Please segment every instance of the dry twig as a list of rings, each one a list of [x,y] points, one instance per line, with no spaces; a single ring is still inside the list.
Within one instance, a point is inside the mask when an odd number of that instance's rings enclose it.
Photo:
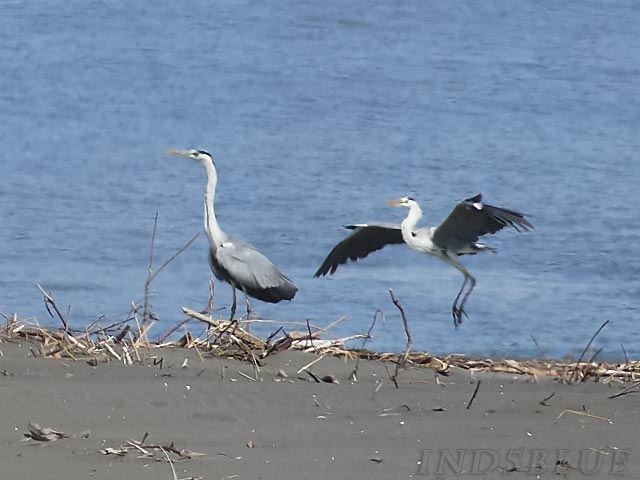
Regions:
[[[467,404],[466,409],[470,409],[471,406],[476,397],[477,393],[478,393],[481,382],[481,381],[482,380],[478,379],[473,393],[469,400]]]
[[[608,418],[595,415],[582,411],[578,411],[569,409],[565,409],[557,416],[556,421],[560,419],[566,413],[568,413],[581,416],[585,416],[587,417],[605,421],[606,421],[612,424],[611,419]]]
[[[361,350],[364,350],[366,343],[371,337],[371,333],[376,323],[379,314],[384,322],[384,313],[381,309],[377,309],[374,314],[373,320],[364,338],[362,343]],[[359,362],[362,357],[358,356],[355,363],[354,368],[348,378],[353,381],[357,381],[357,373],[359,365]]]
[[[622,390],[622,391],[615,394],[607,397],[611,399],[615,398],[631,393],[640,393],[640,390],[632,390],[635,388],[639,386],[640,386],[640,381],[638,381]]]
[[[46,292],[38,283],[37,286],[39,290],[40,290],[44,297],[45,305],[47,311],[52,318],[55,318],[49,307],[51,306],[54,310],[60,321],[62,322],[65,332],[68,332],[69,328],[68,323],[68,317],[65,317],[60,311],[51,292]],[[69,306],[68,313],[70,310]]]
[[[406,336],[407,340],[406,348],[403,356],[401,360],[399,359],[396,365],[393,381],[397,389],[398,385],[396,380],[399,373],[399,368],[404,366],[409,356],[412,344],[412,339],[408,324],[408,321],[404,309],[395,295],[392,289],[389,289],[390,295],[392,300],[394,304],[399,310],[402,318]]]
[[[597,330],[593,335],[587,344],[582,352],[570,377],[570,381],[574,381],[578,376],[578,370],[581,362],[585,354],[589,348],[596,337],[609,322],[607,319]]]
[[[158,213],[156,213],[153,226],[150,250],[148,270],[148,275],[145,284],[145,291],[142,322],[142,327],[146,326],[151,319],[156,320],[155,316],[150,308],[150,291],[152,283],[166,266],[170,264],[174,260],[182,253],[197,239],[201,232],[198,232],[184,245],[167,260],[154,272],[153,268],[155,244],[157,229]]]

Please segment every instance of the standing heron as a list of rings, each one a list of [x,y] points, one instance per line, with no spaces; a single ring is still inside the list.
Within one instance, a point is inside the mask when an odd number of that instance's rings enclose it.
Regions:
[[[370,253],[391,244],[405,244],[417,251],[437,257],[459,270],[464,276],[464,281],[452,305],[452,316],[456,327],[462,323],[462,315],[467,316],[464,306],[476,284],[476,280],[460,261],[459,256],[467,254],[473,255],[483,252],[497,252],[494,248],[478,243],[480,237],[487,234],[493,234],[507,226],[511,227],[519,232],[534,229],[523,213],[482,203],[482,194],[460,201],[446,219],[437,227],[415,228],[422,215],[422,210],[417,202],[409,197],[387,202],[389,205],[409,208],[408,216],[399,224],[375,223],[344,226],[356,231],[334,247],[315,274],[316,277],[334,273],[339,265],[346,263],[350,259],[354,261],[365,257]],[[461,296],[468,282],[470,286],[458,304]]]
[[[210,243],[210,247],[208,257],[210,266],[216,278],[231,285],[233,293],[233,301],[229,320],[233,321],[237,305],[236,288],[244,291],[247,307],[247,316],[250,316],[251,308],[248,296],[270,303],[277,303],[283,300],[289,300],[293,299],[298,289],[294,283],[282,273],[262,254],[251,245],[229,235],[221,229],[217,221],[214,208],[214,201],[217,182],[217,171],[211,154],[203,150],[190,149],[192,150],[166,150],[167,154],[177,155],[192,159],[204,166],[207,176],[207,182],[204,198],[204,228]]]

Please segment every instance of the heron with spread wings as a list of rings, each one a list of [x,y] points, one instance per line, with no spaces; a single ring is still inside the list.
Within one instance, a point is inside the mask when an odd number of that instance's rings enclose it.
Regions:
[[[244,291],[247,307],[247,318],[250,314],[251,307],[248,296],[270,303],[277,303],[283,300],[292,300],[298,290],[295,284],[274,266],[269,259],[251,245],[229,235],[221,229],[217,221],[214,208],[214,200],[217,182],[217,170],[211,154],[203,150],[190,149],[192,150],[166,150],[167,154],[176,155],[192,159],[204,166],[207,176],[207,182],[204,198],[204,228],[210,243],[210,248],[208,254],[209,264],[216,278],[231,285],[233,292],[233,300],[230,316],[232,322],[235,314],[237,302],[236,295],[236,288]]]
[[[389,205],[409,208],[408,214],[401,224],[375,223],[348,225],[344,227],[355,231],[351,235],[337,244],[331,251],[315,274],[316,277],[334,273],[339,265],[366,257],[370,253],[392,244],[404,244],[420,252],[437,257],[459,270],[465,278],[452,306],[452,316],[456,327],[462,323],[462,315],[467,316],[464,307],[476,284],[476,280],[461,262],[459,257],[463,255],[473,255],[484,252],[496,252],[495,249],[479,242],[480,237],[487,234],[493,234],[505,227],[511,227],[519,232],[533,229],[531,223],[519,212],[482,203],[482,194],[472,197],[459,202],[447,218],[439,226],[417,228],[417,224],[422,216],[422,211],[418,203],[410,197],[404,197],[398,200],[387,202]],[[468,283],[471,283],[466,292],[462,295]]]

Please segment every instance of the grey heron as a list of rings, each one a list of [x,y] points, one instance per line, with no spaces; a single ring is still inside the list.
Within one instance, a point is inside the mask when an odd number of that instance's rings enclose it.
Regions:
[[[208,254],[209,264],[216,278],[231,285],[233,293],[233,301],[229,320],[233,321],[237,305],[236,288],[244,292],[247,305],[247,315],[249,316],[251,309],[248,296],[270,303],[277,303],[283,300],[292,300],[298,290],[295,284],[274,266],[272,262],[252,245],[232,237],[222,230],[217,221],[214,208],[214,203],[217,180],[217,171],[212,155],[204,150],[192,149],[188,150],[166,150],[167,154],[176,155],[192,159],[201,164],[204,168],[207,175],[207,181],[204,198],[204,228],[210,243],[210,248]]]
[[[482,203],[482,194],[460,201],[449,215],[439,226],[416,228],[418,222],[422,216],[422,211],[418,203],[410,197],[404,197],[398,200],[387,202],[389,205],[409,208],[408,214],[401,224],[375,223],[348,225],[344,227],[355,231],[351,235],[337,244],[328,255],[314,276],[317,277],[335,273],[339,265],[346,263],[349,259],[355,261],[387,245],[404,243],[411,248],[423,253],[434,256],[453,266],[463,274],[464,280],[452,306],[452,316],[456,327],[462,323],[462,315],[468,316],[464,309],[465,304],[476,284],[476,280],[461,262],[459,257],[466,254],[473,255],[484,252],[496,252],[496,249],[478,242],[481,236],[495,233],[505,227],[511,227],[519,232],[533,229],[531,223],[519,212]],[[470,286],[458,304],[464,290],[469,281]]]

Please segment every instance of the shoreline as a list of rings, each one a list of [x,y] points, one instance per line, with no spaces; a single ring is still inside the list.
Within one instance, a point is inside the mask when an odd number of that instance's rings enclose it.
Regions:
[[[86,359],[93,365],[115,361],[129,365],[142,362],[147,353],[158,348],[179,348],[194,349],[201,355],[228,357],[245,360],[257,367],[258,363],[269,356],[291,349],[323,356],[333,356],[356,360],[375,360],[394,364],[395,373],[406,367],[426,367],[446,375],[451,367],[455,367],[475,372],[481,371],[511,373],[534,377],[549,376],[562,383],[584,382],[590,379],[621,382],[635,381],[640,375],[640,360],[630,360],[625,356],[624,361],[596,360],[601,352],[592,347],[593,341],[610,321],[606,320],[592,336],[577,359],[498,357],[458,354],[439,355],[411,350],[411,334],[405,321],[407,344],[404,353],[376,352],[365,348],[376,318],[367,332],[337,339],[330,332],[331,327],[342,321],[344,317],[324,328],[307,324],[305,330],[285,331],[280,327],[265,339],[246,331],[242,320],[238,323],[213,318],[188,308],[182,308],[187,318],[201,322],[207,329],[203,337],[196,337],[184,327],[182,336],[174,340],[176,333],[188,320],[173,326],[156,341],[147,340],[157,321],[140,321],[136,317],[104,327],[95,322],[82,330],[71,330],[53,301],[52,306],[63,322],[63,328],[49,329],[16,316],[1,315],[6,319],[5,331],[0,331],[0,343],[26,341],[38,346],[37,351],[32,350],[32,355],[57,358]],[[361,348],[346,347],[347,342],[361,340]],[[296,322],[298,328],[304,324]]]

